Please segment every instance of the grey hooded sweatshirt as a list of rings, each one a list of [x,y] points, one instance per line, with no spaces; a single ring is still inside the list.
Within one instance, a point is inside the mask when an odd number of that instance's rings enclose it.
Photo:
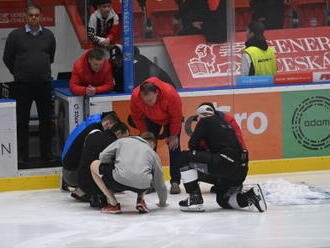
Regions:
[[[130,136],[132,137],[122,138],[117,140],[111,144],[100,153],[99,158],[102,163],[107,163],[114,161],[113,177],[115,181],[121,184],[139,189],[146,189],[153,185],[158,195],[160,204],[165,204],[167,199],[167,190],[164,182],[160,159],[156,152],[149,146],[147,141],[138,136]]]

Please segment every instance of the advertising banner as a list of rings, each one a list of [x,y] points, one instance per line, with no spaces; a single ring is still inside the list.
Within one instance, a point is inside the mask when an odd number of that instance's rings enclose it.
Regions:
[[[16,102],[11,100],[0,100],[0,118],[1,122],[0,127],[0,178],[5,177],[16,177],[18,169],[17,166],[17,146],[16,123]]]
[[[21,7],[1,7],[0,10],[0,28],[13,28],[20,27],[26,24],[26,16],[25,9]],[[54,6],[43,6],[42,11],[42,15],[40,21],[41,21],[41,25],[46,26],[55,26],[55,15]]]
[[[56,97],[55,106],[55,111],[57,118],[57,125],[56,123],[57,130],[59,150],[62,151],[63,147],[64,147],[65,141],[68,136],[80,123],[84,121],[84,96],[74,96],[68,92],[70,91],[68,90],[60,89],[56,89],[55,93]]]
[[[241,57],[242,51],[245,47],[246,36],[246,32],[239,32],[235,34],[235,41],[233,44],[225,43],[215,44],[206,42],[202,36],[188,36],[170,37],[162,38],[183,88],[194,88],[205,87],[226,86],[234,83],[229,74],[232,72],[234,76],[239,76],[241,69]],[[268,30],[264,33],[268,41],[269,45],[275,48],[277,56],[278,73],[293,73],[297,72],[330,71],[330,27],[318,27],[316,28],[307,28],[275,30]]]
[[[182,97],[183,106],[184,122],[182,126],[181,141],[181,148],[186,150],[189,138],[188,134],[194,129],[195,122],[191,122],[192,116],[194,116],[196,108],[203,102],[211,102],[216,106],[217,110],[225,112],[234,117],[241,128],[250,153],[250,159],[255,160],[278,159],[282,157],[282,145],[281,124],[282,120],[281,109],[281,97],[280,93],[261,93],[257,94],[226,95],[220,96],[204,96]],[[129,114],[129,101],[117,101],[113,102],[113,110],[117,112],[121,120],[127,123],[127,118]],[[164,141],[160,141],[158,147],[157,151],[160,155],[164,164],[168,166],[168,150]],[[131,135],[137,135],[139,131],[130,127]]]
[[[283,158],[303,157],[324,156],[330,156],[330,90],[316,90],[314,91],[288,92],[282,92],[282,117],[283,121],[282,125],[283,131]]]

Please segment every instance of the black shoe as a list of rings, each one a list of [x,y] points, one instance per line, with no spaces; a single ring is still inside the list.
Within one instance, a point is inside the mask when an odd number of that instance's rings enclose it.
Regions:
[[[90,200],[90,206],[94,208],[102,208],[108,205],[107,200],[105,195],[101,194],[93,194],[95,195],[91,195]]]
[[[62,178],[61,189],[61,190],[70,192],[69,187],[69,186]]]
[[[245,193],[249,206],[253,206],[257,208],[259,212],[263,212],[267,210],[267,205],[265,200],[261,189],[259,185],[260,184],[258,184],[254,186],[249,190]]]
[[[174,182],[175,183],[171,183],[170,194],[180,194],[181,192],[179,184]]]
[[[71,197],[72,197],[79,201],[84,202],[89,202],[90,200],[90,196],[86,194],[82,196],[80,196],[75,193],[71,193]]]
[[[202,194],[192,194],[185,200],[180,201],[179,203],[180,209],[181,211],[192,212],[204,212],[205,210],[203,204],[203,199],[201,195]]]

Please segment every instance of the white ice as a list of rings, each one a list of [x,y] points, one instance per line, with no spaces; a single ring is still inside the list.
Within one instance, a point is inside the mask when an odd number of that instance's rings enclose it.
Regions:
[[[189,248],[212,247],[226,247],[230,248],[241,247],[279,247],[320,248],[330,247],[330,204],[290,205],[305,203],[300,201],[291,201],[296,199],[300,200],[306,196],[323,197],[321,193],[310,192],[310,188],[298,187],[296,182],[304,182],[329,192],[330,178],[330,170],[321,172],[258,176],[248,176],[246,183],[261,183],[270,202],[266,213],[253,212],[245,210],[224,210],[218,207],[214,194],[208,193],[210,186],[203,183],[202,187],[206,210],[206,213],[185,213],[178,210],[177,202],[186,197],[185,193],[169,196],[170,206],[164,209],[157,208],[155,204],[157,200],[156,194],[146,195],[146,201],[152,210],[150,214],[140,215],[135,211],[135,196],[132,192],[118,195],[124,213],[120,215],[105,214],[90,208],[88,204],[75,201],[66,193],[56,190],[48,190],[0,193],[0,248],[104,248],[141,247],[146,248],[185,247]]]

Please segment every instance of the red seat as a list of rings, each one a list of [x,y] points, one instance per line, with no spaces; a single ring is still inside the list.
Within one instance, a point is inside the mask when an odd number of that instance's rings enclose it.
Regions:
[[[177,7],[174,0],[147,0],[147,8],[148,14],[151,19],[153,27],[153,33],[155,37],[163,36],[167,36],[174,35],[174,31],[173,26],[174,15],[177,11]]]
[[[293,19],[292,20],[293,10],[291,4],[285,4],[284,7],[284,19],[283,28],[290,28],[292,27],[292,23]]]
[[[252,18],[252,12],[249,3],[249,1],[245,0],[235,0],[235,31],[245,31],[247,28],[247,26],[250,22]]]
[[[327,5],[327,0],[293,0],[292,4],[293,4],[294,8],[298,15],[299,21],[299,26],[302,27],[309,27],[322,26],[326,25],[326,19],[327,13],[326,9]]]

